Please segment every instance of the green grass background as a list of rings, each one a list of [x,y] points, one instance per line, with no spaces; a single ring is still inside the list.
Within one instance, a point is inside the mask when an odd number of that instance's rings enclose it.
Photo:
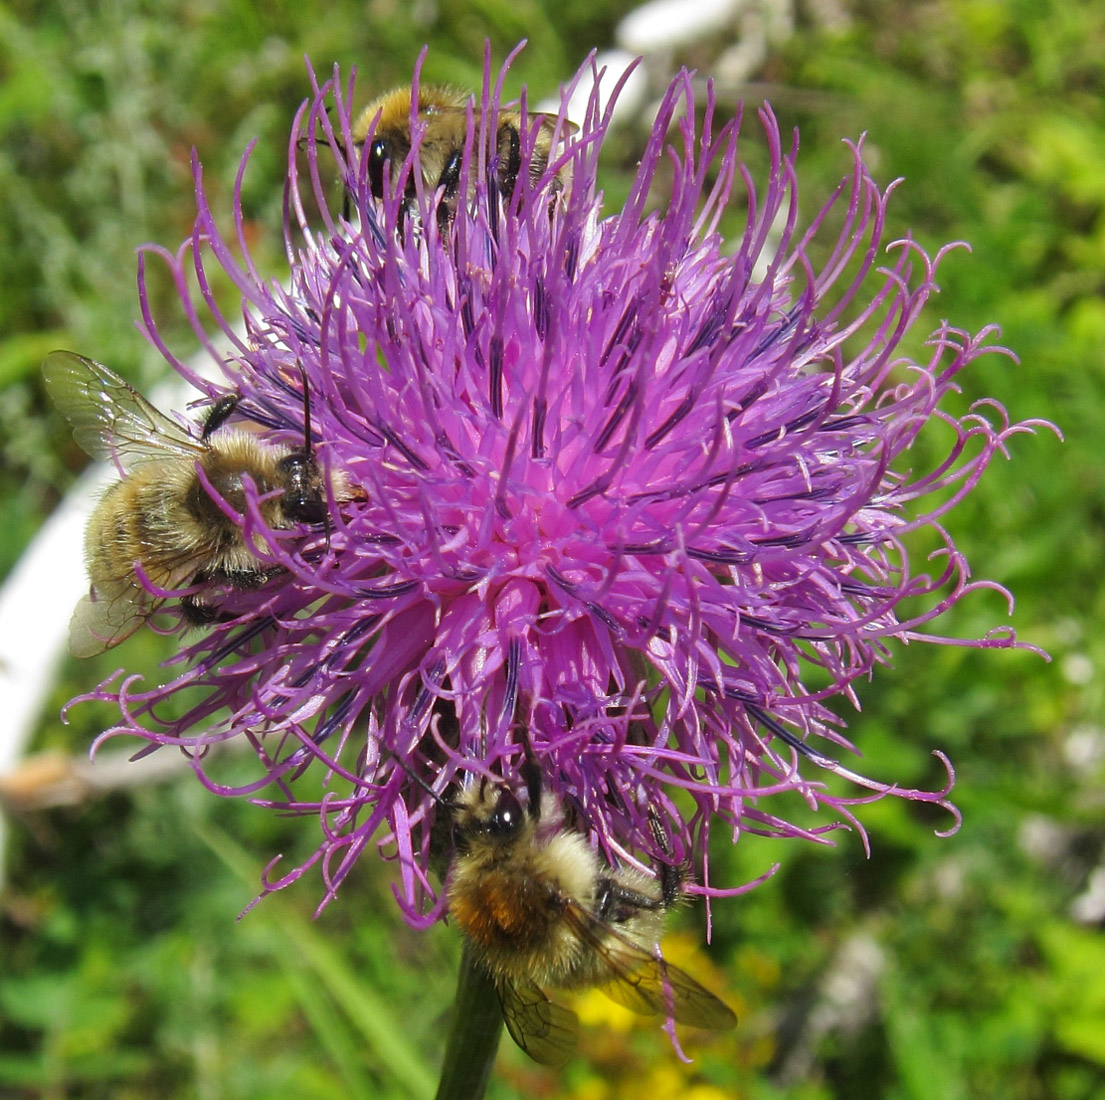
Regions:
[[[803,16],[772,54],[749,101],[770,95],[784,128],[801,126],[800,189],[808,215],[848,167],[840,139],[868,131],[868,154],[880,181],[906,176],[890,210],[929,250],[957,238],[974,246],[948,259],[929,319],[974,329],[996,320],[1021,363],[989,356],[964,376],[964,402],[992,394],[1017,418],[1051,417],[1067,439],[1021,437],[948,524],[977,571],[1015,589],[1017,631],[1054,657],[913,645],[860,689],[864,710],[850,719],[868,773],[916,787],[939,780],[929,750],[940,747],[955,759],[964,828],[950,840],[933,836],[946,821],[892,799],[861,809],[874,849],[868,860],[854,834],[830,849],[752,838],[714,856],[717,874],[738,882],[781,862],[779,875],[746,897],[715,906],[713,946],[700,949],[701,906],[683,913],[676,957],[735,1003],[742,1023],[731,1035],[687,1037],[694,1064],[679,1064],[661,1032],[584,998],[581,1055],[561,1073],[537,1069],[506,1044],[490,1096],[749,1098],[753,1100],[1088,1100],[1105,1095],[1105,938],[1070,912],[1105,859],[1102,566],[1105,561],[1105,300],[1105,4],[1050,0],[903,0],[882,4],[841,2],[849,20],[830,31]],[[318,921],[309,918],[321,889],[313,875],[235,924],[271,854],[300,860],[313,848],[316,826],[213,798],[188,776],[171,783],[11,821],[7,886],[0,898],[0,1097],[262,1100],[431,1096],[459,951],[448,928],[415,934],[398,921],[385,869],[371,856]],[[333,3],[322,20],[312,4],[115,1],[96,7],[75,1],[0,5],[0,499],[5,524],[0,573],[7,571],[83,462],[36,376],[44,351],[65,345],[100,359],[143,386],[159,375],[156,359],[135,332],[134,246],[149,240],[174,248],[192,223],[190,148],[198,148],[214,209],[227,213],[239,154],[259,137],[244,201],[260,262],[280,274],[280,188],[290,116],[307,91],[303,60],[359,66],[362,95],[405,80],[424,41],[429,78],[477,85],[486,35],[499,58],[523,35],[531,42],[512,77],[548,94],[592,46],[605,46],[628,2],[547,0]],[[107,716],[87,707],[65,729],[54,717],[63,700],[91,684],[106,665],[66,663],[35,745],[82,753]],[[976,595],[940,625],[949,634],[972,637],[1004,619],[1000,599]],[[610,144],[606,186],[617,197],[644,136],[626,131]],[[180,330],[169,286],[154,282],[155,311],[168,331]],[[709,75],[720,41],[671,56]],[[127,663],[152,670],[161,652],[135,639]]]

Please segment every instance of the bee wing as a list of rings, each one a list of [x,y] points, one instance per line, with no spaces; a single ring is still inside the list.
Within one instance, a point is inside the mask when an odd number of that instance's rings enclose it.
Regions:
[[[614,928],[590,915],[576,903],[570,902],[565,911],[565,919],[576,937],[594,952],[607,974],[607,981],[598,983],[602,992],[616,1002],[641,1015],[661,1014],[689,1026],[713,1029],[729,1029],[736,1025],[737,1017],[728,1006],[681,969],[659,958],[622,935]]]
[[[530,979],[524,977],[516,980],[498,979],[497,987],[505,1025],[514,1042],[529,1056],[539,1063],[550,1065],[563,1065],[575,1050],[578,1034],[578,1019],[573,1011],[550,1001],[543,991]]]
[[[205,452],[204,446],[180,426],[161,413],[135,390],[108,368],[86,357],[67,351],[56,351],[48,355],[42,367],[47,388],[55,404],[72,426],[74,438],[91,457],[102,460],[120,461],[125,468],[178,455],[195,458]]]
[[[536,120],[540,120],[538,128],[552,136],[559,120],[562,140],[568,139],[580,130],[579,125],[566,118],[560,119],[557,114],[533,112],[528,113],[528,125],[532,126]],[[448,116],[463,119],[466,115],[468,108],[464,105],[441,105],[425,113],[437,116]],[[499,115],[500,123],[505,116],[520,125],[521,120],[520,111],[507,111]],[[480,116],[480,109],[477,105],[474,109],[474,117],[478,123]]]
[[[576,134],[581,129],[578,124],[566,118],[560,119],[557,114],[547,114],[530,115],[531,119],[536,117],[541,119],[540,128],[551,135],[555,130],[558,122],[560,123],[561,133],[561,139],[566,140]]]
[[[69,650],[77,658],[91,657],[117,645],[135,632],[142,623],[163,601],[152,596],[135,577],[107,583],[98,583],[89,594],[81,598],[74,610],[69,629]]]

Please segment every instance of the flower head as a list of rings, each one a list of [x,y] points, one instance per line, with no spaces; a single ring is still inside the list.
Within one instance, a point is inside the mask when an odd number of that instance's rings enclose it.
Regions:
[[[442,906],[428,877],[433,819],[443,797],[479,775],[516,785],[529,758],[612,860],[694,862],[703,894],[717,895],[704,854],[710,829],[815,837],[851,818],[850,803],[885,792],[947,804],[947,792],[906,791],[861,778],[835,760],[849,746],[828,703],[887,659],[890,639],[924,640],[923,626],[978,586],[941,522],[1018,430],[991,402],[957,418],[942,406],[964,367],[996,348],[992,328],[973,335],[941,323],[917,362],[901,346],[933,291],[938,263],[912,240],[887,238],[887,200],[853,144],[850,171],[809,226],[801,226],[796,195],[796,139],[788,147],[768,106],[757,113],[771,168],[759,187],[741,161],[741,120],[718,124],[712,87],[701,100],[686,72],[667,89],[624,209],[602,210],[595,170],[609,119],[595,95],[580,128],[520,109],[518,156],[529,166],[539,129],[556,132],[548,162],[536,179],[523,169],[508,197],[497,184],[495,139],[503,75],[486,66],[485,86],[467,114],[457,209],[441,218],[442,195],[418,171],[425,125],[414,117],[412,151],[377,199],[361,146],[351,139],[351,91],[334,76],[300,111],[290,143],[286,234],[291,273],[286,285],[264,278],[252,265],[237,204],[237,252],[218,230],[196,166],[196,230],[175,255],[149,248],[169,265],[200,338],[212,347],[200,315],[206,311],[231,342],[224,390],[193,376],[162,344],[147,312],[146,333],[212,400],[230,390],[242,396],[237,411],[283,441],[303,439],[305,383],[315,457],[348,491],[330,493],[327,524],[293,531],[268,529],[254,493],[240,522],[274,575],[261,589],[226,592],[220,620],[179,654],[180,675],[148,691],[131,679],[95,693],[119,702],[123,720],[109,732],[187,748],[208,787],[319,819],[327,899],[370,842],[402,866],[400,902],[412,922],[436,920]],[[250,786],[225,789],[208,770],[204,750],[234,738],[250,742],[261,768]],[[787,790],[830,812],[826,824],[807,832],[774,815],[765,796]],[[212,259],[235,281],[244,302],[244,336],[219,314],[205,272]],[[930,420],[950,427],[948,453],[927,471],[901,461]],[[914,534],[923,529],[939,543],[934,575],[913,572]],[[717,226],[729,207],[747,212],[742,239],[724,242]],[[863,784],[852,798],[827,793],[824,768]],[[162,717],[162,704],[178,692],[189,700],[179,718]],[[662,162],[672,178],[670,201],[654,202]],[[1016,645],[1007,629],[965,645]],[[344,196],[327,195],[336,159]],[[272,889],[304,873],[301,866],[266,884]]]

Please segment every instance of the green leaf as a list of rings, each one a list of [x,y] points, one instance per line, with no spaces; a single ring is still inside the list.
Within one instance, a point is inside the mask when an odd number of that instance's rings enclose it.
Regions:
[[[254,919],[268,919],[282,934],[285,943],[278,956],[284,966],[297,972],[296,990],[324,989],[331,1000],[325,1007],[313,994],[300,1004],[324,1044],[330,1048],[341,1068],[355,1070],[352,1041],[344,1036],[326,1038],[329,1032],[341,1025],[335,1009],[340,1009],[363,1038],[376,1059],[403,1088],[399,1095],[419,1100],[433,1096],[437,1080],[407,1041],[395,1010],[352,975],[349,962],[312,924],[277,897],[268,897],[260,909],[254,911]],[[253,863],[243,850],[226,832],[208,824],[192,823],[197,835],[237,877],[251,886],[255,883]],[[356,1072],[347,1080],[358,1095],[372,1095]]]

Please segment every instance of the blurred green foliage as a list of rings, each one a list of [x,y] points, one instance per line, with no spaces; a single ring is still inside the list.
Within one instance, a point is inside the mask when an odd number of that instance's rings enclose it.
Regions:
[[[996,321],[1020,362],[991,355],[963,376],[964,402],[994,395],[1015,418],[1051,417],[1067,439],[1019,437],[948,524],[978,572],[1015,590],[1017,631],[1054,658],[912,644],[859,690],[865,711],[848,719],[867,773],[912,787],[942,783],[932,747],[953,756],[965,826],[951,840],[934,837],[947,819],[891,799],[857,808],[872,838],[869,860],[855,834],[838,834],[835,849],[744,838],[713,853],[714,881],[741,882],[781,865],[767,885],[713,909],[713,948],[679,961],[728,993],[742,1019],[732,1036],[687,1036],[695,1064],[682,1067],[653,1023],[610,1019],[586,1028],[579,1057],[559,1075],[532,1066],[506,1043],[491,1096],[788,1100],[1088,1100],[1105,1094],[1105,945],[1099,924],[1078,924],[1070,914],[1105,859],[1105,632],[1105,461],[1105,97],[1105,4],[1050,0],[944,0],[853,3],[832,29],[799,22],[762,74],[784,130],[801,127],[800,186],[806,212],[816,209],[848,165],[840,139],[867,132],[865,151],[881,181],[906,176],[891,205],[892,224],[930,249],[960,238],[973,248],[947,257],[931,318],[973,330]],[[381,863],[369,857],[318,921],[308,919],[320,889],[316,874],[235,922],[269,853],[282,851],[287,867],[309,855],[317,826],[216,799],[185,780],[15,822],[0,910],[0,1097],[415,1097],[431,1094],[458,953],[448,929],[417,935],[399,922]],[[303,63],[359,65],[363,90],[404,81],[426,40],[428,78],[476,84],[486,35],[499,58],[524,34],[532,43],[511,76],[543,95],[610,35],[629,4],[547,0],[333,3],[323,19],[311,5],[116,0],[93,9],[72,0],[0,8],[0,497],[7,526],[0,571],[7,570],[81,462],[34,376],[44,349],[76,347],[138,379],[156,360],[135,334],[134,246],[150,239],[172,248],[191,228],[190,148],[197,147],[213,209],[227,213],[240,152],[258,136],[244,199],[259,261],[278,276],[283,263],[278,230],[288,120],[307,90]],[[1002,600],[979,593],[938,624],[953,637],[976,636],[1004,618]],[[66,733],[48,718],[39,742],[81,751],[105,716],[83,707]],[[182,331],[169,286],[154,282],[152,308],[171,339]],[[95,682],[97,669],[69,664],[54,691],[57,703]],[[611,147],[631,168],[640,135],[621,135]],[[708,76],[716,42],[686,57]],[[613,200],[625,187],[615,154],[607,190]]]

